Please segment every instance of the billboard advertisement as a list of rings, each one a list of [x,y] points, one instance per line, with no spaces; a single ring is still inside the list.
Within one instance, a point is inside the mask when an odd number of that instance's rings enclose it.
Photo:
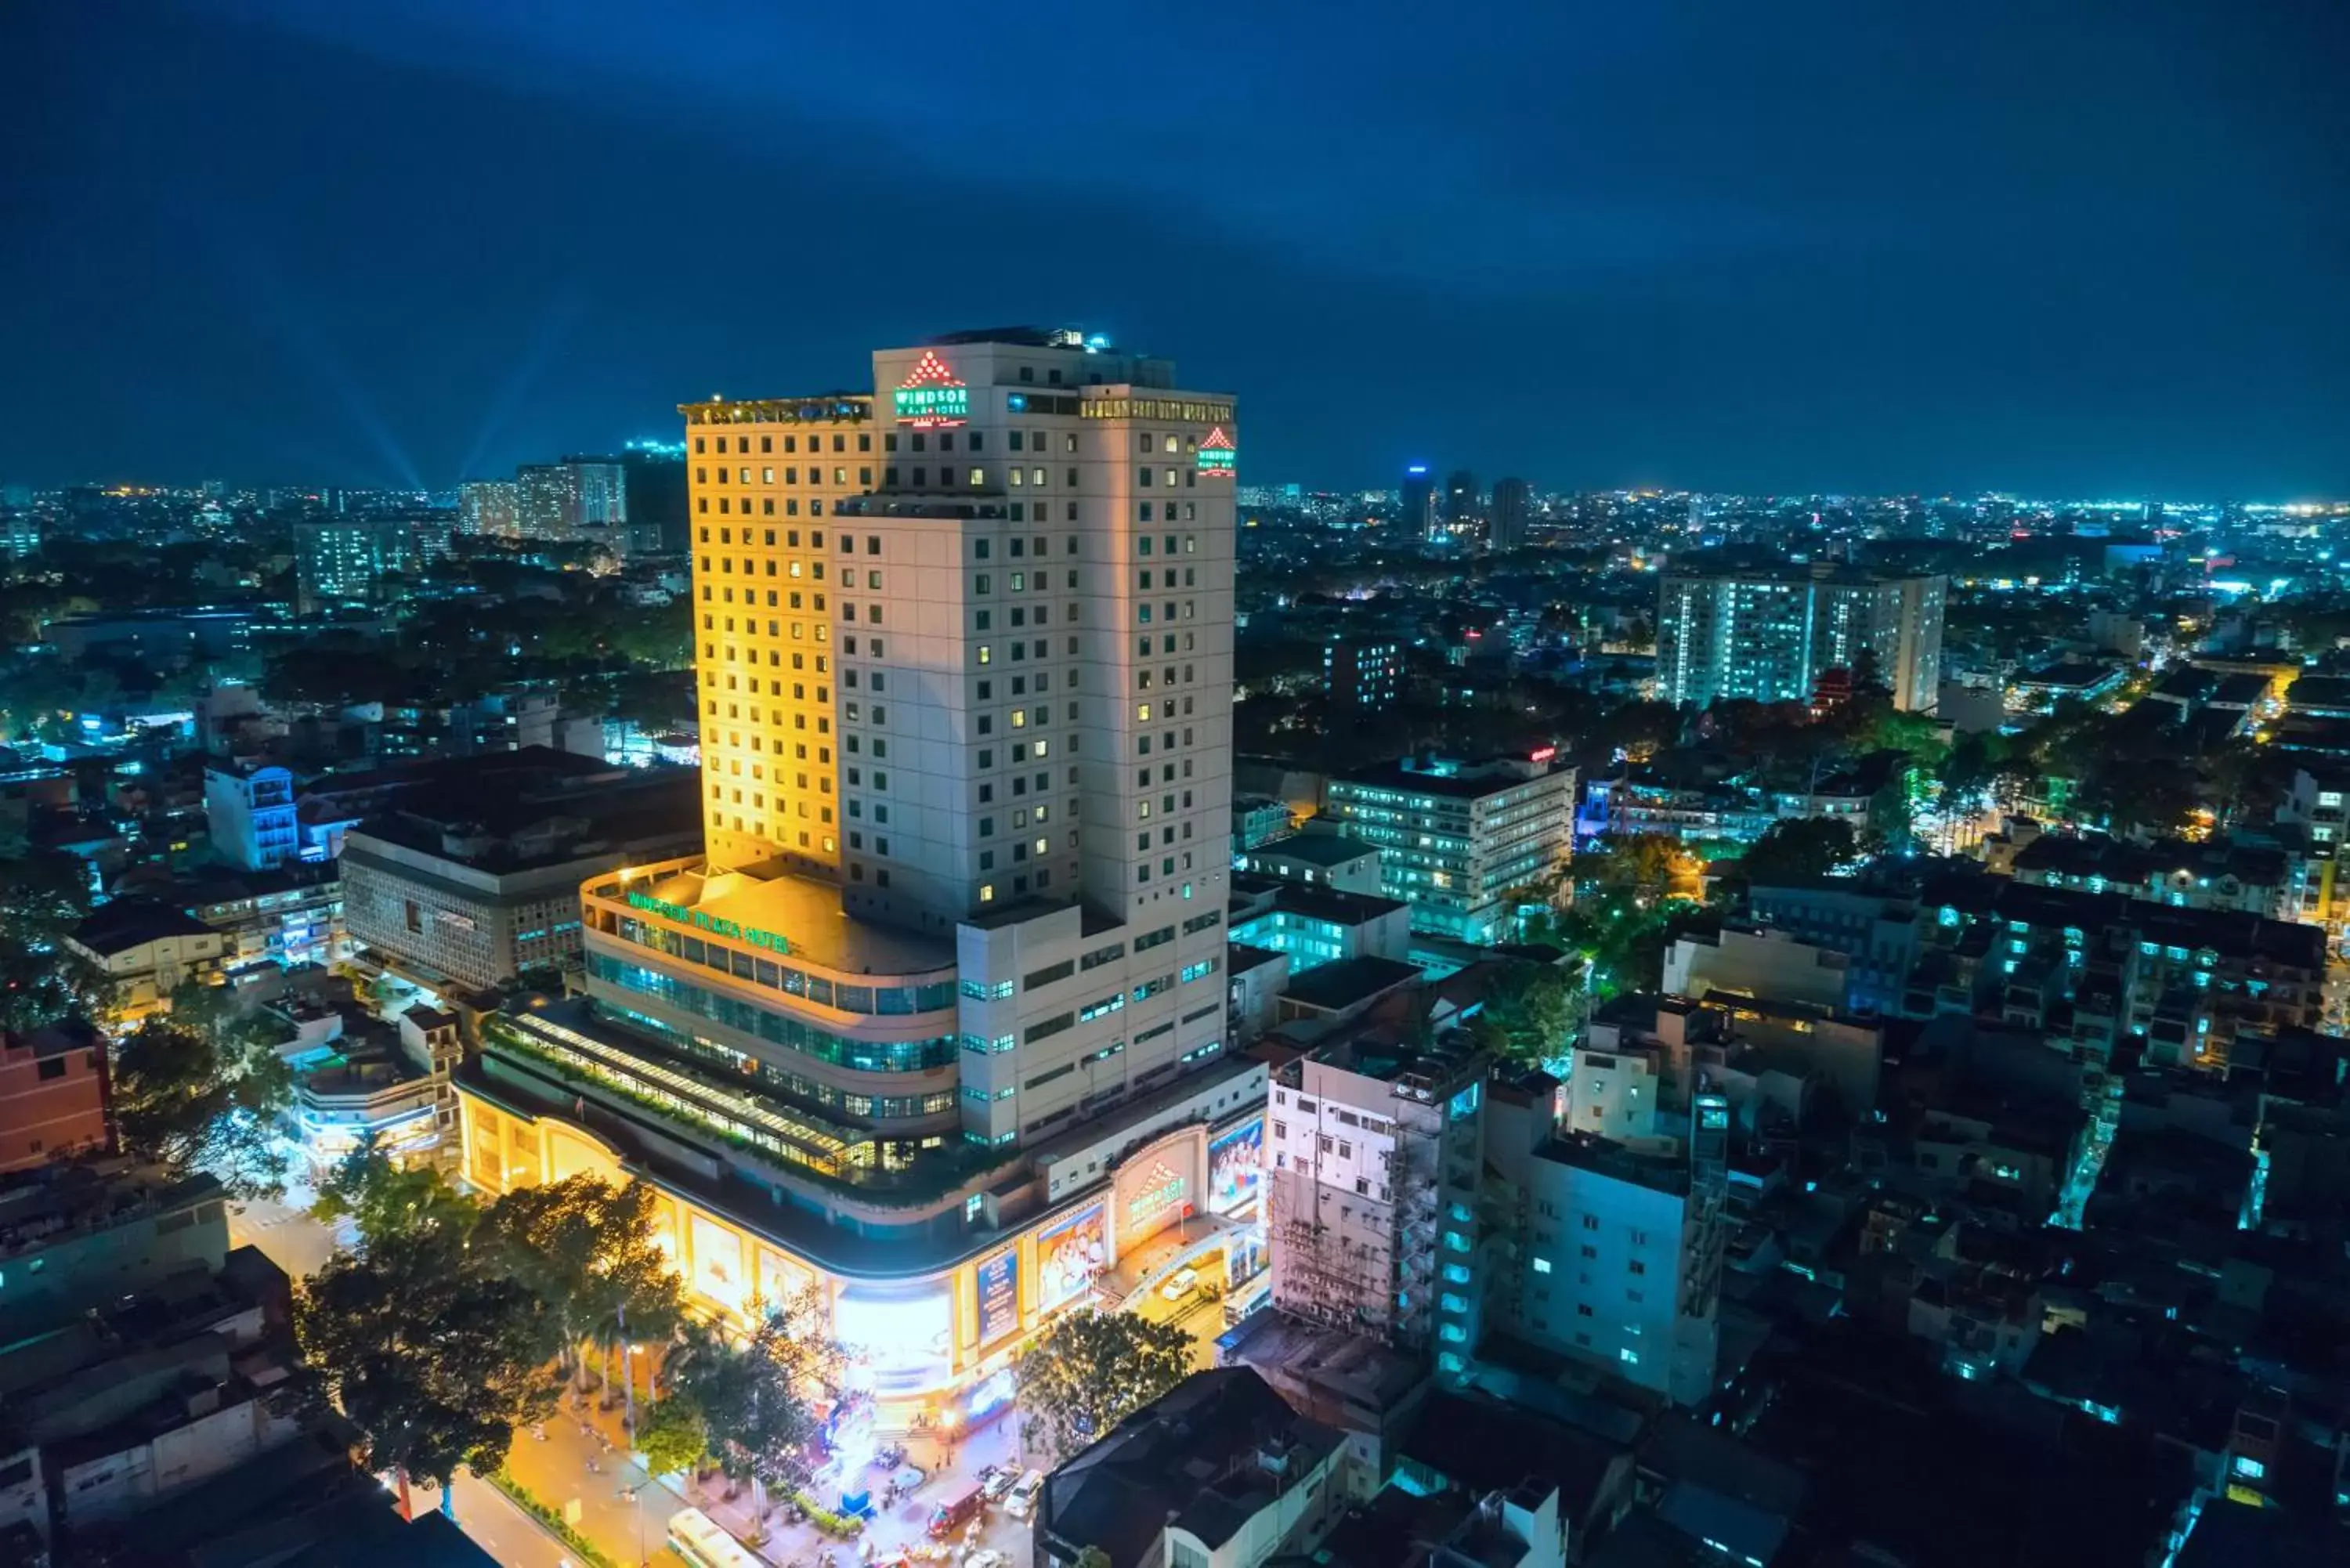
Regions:
[[[734,1312],[741,1313],[746,1302],[745,1277],[741,1237],[696,1212],[691,1219],[691,1286],[698,1293]]]
[[[1039,1311],[1051,1312],[1089,1288],[1094,1277],[1107,1265],[1106,1206],[1098,1200],[1060,1220],[1036,1238]]]
[[[1123,1245],[1132,1246],[1184,1218],[1190,1211],[1188,1199],[1190,1181],[1184,1173],[1163,1158],[1152,1158],[1120,1170],[1118,1189],[1127,1210],[1121,1235]]]
[[[978,1342],[982,1349],[1018,1329],[1020,1322],[1016,1250],[1008,1250],[980,1263],[976,1269]]]
[[[795,1311],[816,1282],[814,1274],[806,1268],[764,1245],[758,1249],[757,1297],[769,1313],[784,1313]]]
[[[1262,1162],[1264,1123],[1260,1116],[1222,1135],[1209,1145],[1208,1207],[1212,1213],[1230,1215],[1257,1200],[1262,1184]]]

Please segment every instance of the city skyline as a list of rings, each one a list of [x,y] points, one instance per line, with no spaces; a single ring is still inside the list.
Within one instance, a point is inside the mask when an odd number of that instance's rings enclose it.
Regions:
[[[1211,79],[1132,22],[1094,17],[1055,29],[1068,57],[1129,64],[1138,94],[1205,128],[1199,137],[1013,137],[1014,116],[972,85],[1014,67],[1020,44],[949,21],[935,66],[832,19],[744,24],[715,52],[633,7],[606,3],[564,30],[527,26],[498,7],[411,6],[403,22],[266,3],[178,8],[120,37],[66,12],[13,18],[36,90],[11,106],[12,130],[52,155],[14,188],[28,240],[5,264],[18,374],[0,407],[0,477],[40,484],[170,473],[296,474],[307,483],[439,487],[657,431],[680,400],[771,394],[777,375],[855,377],[868,322],[897,338],[1062,311],[1140,353],[1173,347],[1254,392],[1257,475],[1380,477],[1415,458],[1586,491],[1638,485],[1739,493],[2161,493],[2299,499],[2350,490],[2338,442],[2339,255],[2315,191],[2338,185],[2341,109],[2295,87],[2293,21],[2208,36],[2184,5],[2031,23],[1994,16],[1955,41],[1901,19],[1827,13],[1732,27],[1669,17],[1527,18],[1507,47],[1434,25],[1335,40],[1276,16]],[[1116,277],[1050,240],[1071,213],[1124,248]],[[1441,112],[1445,136],[1408,140],[1367,106],[1402,99]],[[2168,99],[2137,91],[2133,64],[2199,61]],[[2227,132],[2182,144],[2178,125],[2210,121]],[[1312,171],[1278,184],[1252,166]],[[821,82],[791,65],[834,60]]]

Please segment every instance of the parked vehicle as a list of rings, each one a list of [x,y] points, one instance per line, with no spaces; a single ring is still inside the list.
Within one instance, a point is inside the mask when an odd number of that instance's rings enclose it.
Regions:
[[[1041,1469],[1031,1469],[1006,1493],[1005,1511],[1013,1517],[1024,1520],[1030,1518],[1036,1506],[1045,1480]]]
[[[1163,1300],[1171,1303],[1180,1302],[1197,1287],[1199,1281],[1198,1272],[1194,1268],[1186,1267],[1169,1279],[1160,1288],[1159,1293]]]
[[[928,1533],[934,1540],[945,1539],[983,1512],[986,1500],[983,1484],[975,1480],[962,1483],[941,1498],[932,1510],[928,1523]]]

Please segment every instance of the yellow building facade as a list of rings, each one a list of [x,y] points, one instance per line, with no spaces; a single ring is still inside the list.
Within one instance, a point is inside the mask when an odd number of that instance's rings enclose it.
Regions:
[[[809,1289],[877,1397],[963,1418],[984,1415],[1007,1395],[1010,1357],[1058,1314],[1084,1306],[1111,1309],[1142,1303],[1161,1282],[1185,1268],[1221,1269],[1224,1279],[1244,1282],[1264,1266],[1257,1216],[1262,1180],[1263,1098],[1222,1123],[1188,1122],[1122,1155],[1102,1179],[995,1235],[961,1238],[946,1247],[884,1242],[827,1229],[809,1214],[784,1210],[755,1219],[717,1189],[653,1169],[575,1117],[474,1082],[460,1085],[464,1178],[488,1196],[584,1174],[617,1184],[644,1179],[658,1189],[654,1239],[674,1263],[691,1306],[714,1321],[746,1331],[764,1304],[799,1301]]]
[[[694,563],[696,638],[707,848],[712,864],[728,868],[780,860],[798,869],[836,873],[839,864],[830,605],[837,573],[855,569],[829,559],[827,524],[839,501],[874,489],[877,458],[870,397],[836,393],[801,399],[721,400],[685,406]]]

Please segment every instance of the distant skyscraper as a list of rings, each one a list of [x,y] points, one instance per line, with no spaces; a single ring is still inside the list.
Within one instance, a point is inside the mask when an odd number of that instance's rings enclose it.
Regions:
[[[1430,538],[1435,531],[1434,485],[1427,464],[1411,464],[1407,469],[1401,484],[1399,515],[1400,532],[1416,540]]]
[[[460,485],[460,531],[473,535],[511,538],[516,535],[517,483],[512,480],[471,481]]]
[[[1474,473],[1466,470],[1456,470],[1447,477],[1443,504],[1443,521],[1456,532],[1477,518],[1482,498]]]
[[[687,465],[681,450],[634,448],[622,453],[619,460],[623,468],[626,548],[619,552],[624,559],[650,554],[684,554],[691,548]]]
[[[1401,663],[1400,649],[1394,642],[1362,642],[1345,640],[1331,641],[1325,649],[1326,680],[1330,696],[1337,706],[1378,710],[1392,705],[1398,694]]]
[[[1854,669],[1866,658],[1902,711],[1930,711],[1938,697],[1945,578],[1939,576],[1882,577],[1865,573],[1819,570],[1809,576],[1769,571],[1669,575],[1661,585],[1658,633],[1658,674],[1660,696],[1676,705],[1702,707],[1725,698],[1766,701],[1810,701],[1821,674],[1829,669]]]
[[[1492,549],[1499,552],[1513,550],[1523,546],[1531,495],[1529,483],[1520,478],[1505,477],[1494,481],[1491,499],[1488,536]]]
[[[626,504],[627,475],[621,462],[612,459],[568,457],[557,462],[524,465],[517,470],[516,529],[521,537],[556,542],[602,544],[622,557],[627,554]]]
[[[375,596],[378,581],[387,572],[407,569],[416,557],[407,518],[396,515],[357,513],[337,513],[301,521],[295,528],[297,614],[314,614],[339,604],[369,601]]]
[[[38,518],[32,511],[12,507],[0,507],[0,558],[18,558],[37,554],[41,547],[42,538]]]

